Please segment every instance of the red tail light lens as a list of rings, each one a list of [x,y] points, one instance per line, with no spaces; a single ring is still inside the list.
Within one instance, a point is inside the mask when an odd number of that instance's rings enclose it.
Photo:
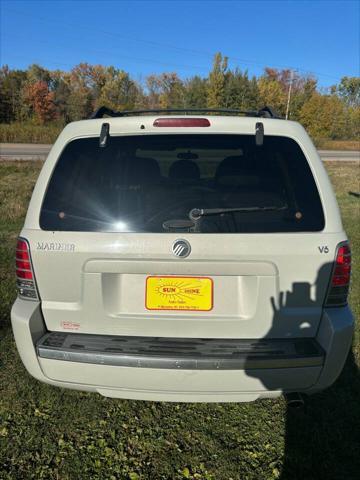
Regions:
[[[332,307],[347,305],[351,274],[351,251],[348,242],[343,242],[338,245],[336,255],[335,262],[330,283],[325,306],[334,306]]]
[[[19,238],[17,242],[16,251],[16,266],[17,288],[19,297],[24,298],[31,300],[38,300],[39,298],[36,286],[35,279],[31,262],[30,249],[28,242],[25,239]]]
[[[209,127],[210,123],[208,119],[204,118],[193,118],[159,118],[154,121],[153,126],[158,127]]]
[[[20,260],[28,261],[29,259],[29,253],[26,251],[22,251],[17,249],[16,254],[16,258]]]
[[[31,270],[30,263],[30,262],[17,259],[16,260],[16,268],[22,270]]]
[[[16,274],[18,278],[23,279],[33,280],[33,276],[31,271],[25,271],[18,269],[16,269]]]

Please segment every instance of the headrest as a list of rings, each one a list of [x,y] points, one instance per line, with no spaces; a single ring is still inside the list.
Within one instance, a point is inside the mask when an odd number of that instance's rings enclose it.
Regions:
[[[161,177],[160,167],[158,163],[155,159],[151,158],[136,157],[134,160],[134,167],[138,169],[138,173],[139,183],[145,184],[150,183],[158,183]]]
[[[247,159],[242,156],[231,156],[226,158],[218,165],[215,176],[215,180],[217,184],[239,186],[253,186],[259,184],[259,178],[256,172]]]
[[[195,162],[189,160],[183,159],[174,162],[171,166],[169,172],[169,179],[175,180],[196,181],[200,179],[200,170],[198,166]]]
[[[218,165],[215,176],[216,178],[224,176],[238,175],[244,171],[244,156],[231,156],[226,158]]]

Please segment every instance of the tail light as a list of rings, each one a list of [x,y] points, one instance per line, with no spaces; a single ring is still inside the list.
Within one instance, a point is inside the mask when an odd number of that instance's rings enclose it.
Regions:
[[[204,118],[182,118],[179,117],[175,118],[159,118],[154,121],[153,126],[158,127],[209,127],[210,123],[208,119]]]
[[[326,307],[332,307],[343,306],[347,304],[350,283],[351,271],[351,251],[348,242],[342,242],[337,247],[336,256],[332,273],[331,279],[325,304]]]
[[[31,260],[30,249],[28,242],[24,238],[19,238],[17,242],[16,251],[16,267],[17,289],[19,297],[24,298],[30,300],[38,300],[39,297],[36,285],[34,273]]]

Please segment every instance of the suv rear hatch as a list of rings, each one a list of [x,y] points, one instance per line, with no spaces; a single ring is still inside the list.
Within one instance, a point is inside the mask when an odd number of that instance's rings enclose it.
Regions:
[[[267,135],[262,146],[256,146],[254,136],[226,134],[181,134],[109,136],[106,148],[99,148],[99,138],[79,138],[68,143],[61,154],[49,181],[40,212],[40,230],[29,232],[34,269],[46,325],[49,331],[119,336],[199,338],[233,338],[242,339],[314,337],[318,328],[332,264],[326,263],[318,247],[324,244],[324,215],[318,190],[308,163],[299,145],[291,138]]]

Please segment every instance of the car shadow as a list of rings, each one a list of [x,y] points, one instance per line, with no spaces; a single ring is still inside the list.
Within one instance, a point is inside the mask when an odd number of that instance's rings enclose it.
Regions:
[[[359,478],[360,466],[360,374],[354,358],[354,353],[350,351],[340,376],[331,387],[313,395],[304,397],[304,405],[298,409],[286,403],[284,454],[279,479],[284,480],[347,480]],[[291,332],[294,336],[294,321],[298,332],[298,336],[307,337],[306,330],[307,322],[300,318],[299,313],[304,308],[320,313],[327,290],[329,278],[333,264],[328,262],[320,268],[315,283],[294,283],[290,292],[280,292],[278,299],[270,298],[273,312],[273,319],[271,328],[264,337],[264,339],[279,337],[279,331],[290,337],[290,330],[286,331],[286,324],[291,323]],[[251,369],[245,365],[247,375],[258,379],[266,390],[285,390],[288,379],[280,380],[276,383],[273,378],[269,379],[264,370]]]
[[[322,392],[306,398],[304,407],[298,410],[287,406],[286,413],[285,440],[285,450],[280,480],[354,480],[359,478],[360,466],[360,379],[359,370],[355,362],[354,353],[350,351],[342,373],[336,382],[329,388]]]

